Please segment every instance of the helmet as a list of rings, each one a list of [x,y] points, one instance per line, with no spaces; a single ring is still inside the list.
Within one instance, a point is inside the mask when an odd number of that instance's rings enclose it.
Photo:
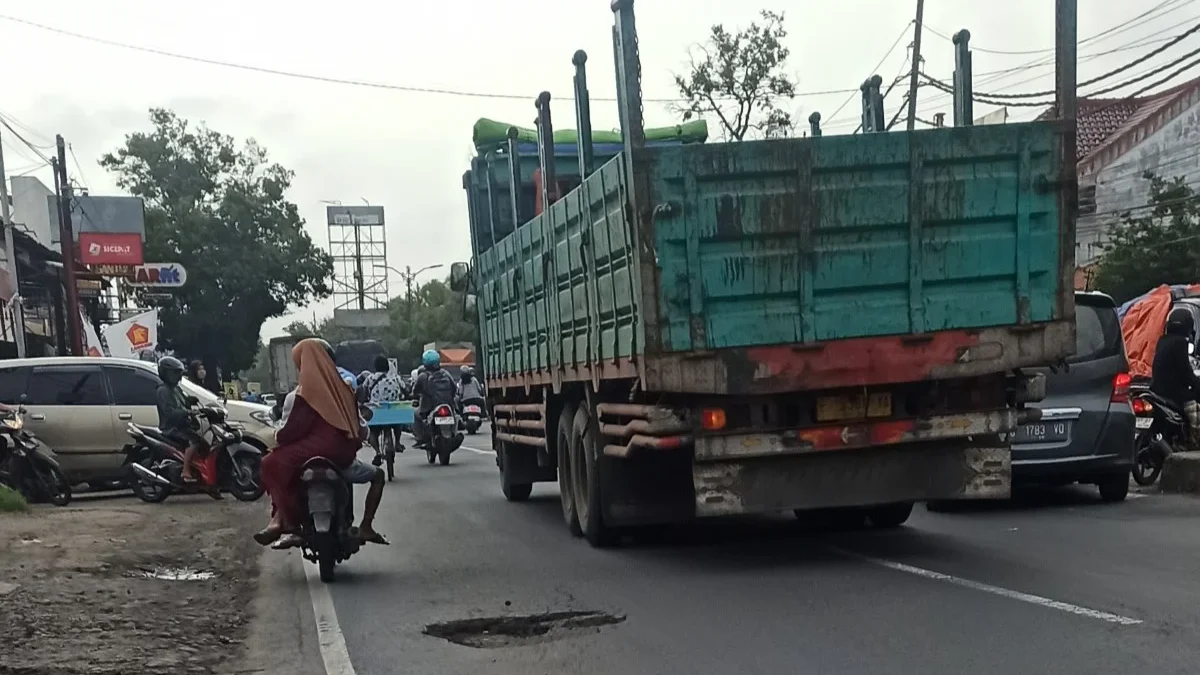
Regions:
[[[336,364],[336,356],[333,347],[324,339],[317,337],[308,337],[300,341],[312,341],[318,343],[324,350],[332,361]]]
[[[460,368],[460,375],[463,380],[469,380],[474,374],[473,369],[469,366],[464,366]]]
[[[440,354],[435,350],[426,350],[422,355],[422,365],[429,367],[436,367],[440,366]]]
[[[180,382],[185,372],[185,368],[182,362],[178,359],[172,356],[166,356],[157,361],[157,371],[160,378],[167,384],[172,386]]]
[[[1171,311],[1166,322],[1166,333],[1180,336],[1191,337],[1194,331],[1194,320],[1190,311],[1182,306]]]

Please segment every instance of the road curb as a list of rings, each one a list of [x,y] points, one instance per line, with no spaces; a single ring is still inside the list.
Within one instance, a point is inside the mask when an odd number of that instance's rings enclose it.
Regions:
[[[1200,494],[1200,452],[1189,451],[1173,453],[1167,459],[1164,465],[1160,480],[1160,485],[1163,492],[1169,493],[1192,494]]]

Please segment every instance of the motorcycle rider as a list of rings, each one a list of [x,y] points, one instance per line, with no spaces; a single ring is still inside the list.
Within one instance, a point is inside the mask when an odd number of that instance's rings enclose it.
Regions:
[[[1179,412],[1185,413],[1189,423],[1188,431],[1192,439],[1200,437],[1200,408],[1197,404],[1200,399],[1200,378],[1194,373],[1189,356],[1189,345],[1193,343],[1195,327],[1191,312],[1187,308],[1180,307],[1171,311],[1167,319],[1165,333],[1157,341],[1152,366],[1151,391],[1174,405]]]
[[[365,377],[361,386],[367,391],[366,400],[371,406],[400,401],[404,394],[404,387],[398,376],[392,373],[390,363],[385,355],[377,355],[373,362],[374,371]],[[380,435],[385,429],[395,432],[396,443],[398,452],[403,452],[405,446],[397,441],[400,437],[399,429],[391,427],[371,426],[369,444],[377,451],[374,463],[378,467],[382,462]]]
[[[382,470],[370,465],[355,457],[347,468],[341,469],[342,477],[354,484],[369,484],[361,520],[357,529],[360,539],[365,543],[388,545],[387,539],[373,529],[373,522],[382,499],[386,477]],[[277,518],[277,513],[273,510],[271,523],[268,528],[255,536],[256,541],[265,545],[270,544],[273,549],[286,549],[298,546],[302,543],[301,538],[293,533],[287,532],[283,522]],[[286,426],[295,402],[299,388],[292,391],[282,400],[277,434]],[[313,341],[323,349],[332,362],[334,358],[334,350],[325,340],[318,338],[307,338]],[[359,417],[359,442],[366,437],[365,422]],[[344,382],[346,378],[339,372]]]
[[[463,366],[460,370],[460,381],[458,384],[458,394],[460,410],[464,409],[468,405],[477,405],[484,409],[485,405],[485,398],[486,392],[482,382],[475,378],[473,369],[469,366]]]
[[[427,350],[422,355],[422,367],[413,386],[413,394],[419,400],[417,413],[414,417],[414,429],[418,447],[428,447],[429,439],[425,418],[439,405],[445,404],[453,407],[457,394],[457,385],[451,375],[440,366],[440,356],[436,350]]]
[[[193,472],[193,464],[197,453],[207,448],[206,442],[192,426],[189,397],[182,391],[180,385],[186,369],[180,360],[172,356],[164,356],[157,362],[157,371],[162,383],[156,389],[156,402],[160,429],[166,435],[186,447],[181,475],[183,483],[195,483]]]

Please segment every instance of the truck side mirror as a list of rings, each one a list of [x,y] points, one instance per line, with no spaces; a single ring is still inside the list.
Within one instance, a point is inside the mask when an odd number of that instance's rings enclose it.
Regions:
[[[464,262],[456,262],[451,264],[450,283],[451,290],[458,292],[463,292],[467,290],[469,277],[470,267],[468,263]]]

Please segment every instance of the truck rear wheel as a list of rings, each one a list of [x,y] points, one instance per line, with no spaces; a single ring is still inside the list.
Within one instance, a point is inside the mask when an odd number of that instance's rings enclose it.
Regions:
[[[571,436],[571,464],[572,486],[576,514],[582,533],[593,547],[608,547],[616,541],[615,532],[603,522],[600,465],[601,442],[598,431],[585,404],[575,413]]]
[[[557,472],[561,506],[564,520],[571,534],[577,537],[583,535],[576,509],[574,498],[572,466],[571,458],[574,421],[576,410],[572,404],[568,403],[564,405],[558,421],[555,438],[557,461]]]

